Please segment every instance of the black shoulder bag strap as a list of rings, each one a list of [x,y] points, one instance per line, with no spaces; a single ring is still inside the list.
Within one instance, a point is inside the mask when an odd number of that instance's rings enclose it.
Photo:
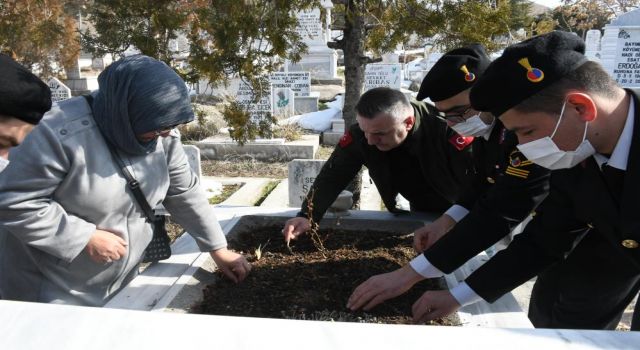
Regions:
[[[123,175],[127,181],[127,186],[132,192],[136,200],[147,217],[149,222],[156,222],[155,215],[146,198],[143,192],[141,191],[139,182],[135,179],[124,163],[124,162],[117,152],[108,140],[103,137],[112,157],[121,169]],[[90,107],[92,106],[93,100],[93,96],[89,95],[82,95],[87,101]]]

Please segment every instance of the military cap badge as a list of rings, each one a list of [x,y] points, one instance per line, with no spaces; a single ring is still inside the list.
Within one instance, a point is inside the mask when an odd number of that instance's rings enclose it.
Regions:
[[[475,74],[469,71],[465,64],[460,67],[460,70],[465,74],[464,78],[466,82],[473,82],[476,78]]]
[[[541,70],[537,68],[533,68],[530,64],[528,58],[527,59],[526,57],[519,60],[518,63],[527,69],[527,79],[533,83],[537,83],[543,80],[544,78],[544,72]]]

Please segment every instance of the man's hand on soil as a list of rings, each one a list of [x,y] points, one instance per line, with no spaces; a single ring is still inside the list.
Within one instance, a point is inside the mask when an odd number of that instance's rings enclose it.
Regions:
[[[460,308],[460,305],[450,292],[449,290],[441,290],[437,291],[427,291],[412,305],[413,322],[417,324],[422,324],[428,321],[444,317],[451,314]]]
[[[295,217],[287,220],[282,231],[285,241],[288,245],[291,239],[296,239],[300,234],[304,233],[310,229],[310,223],[309,219],[302,217]]]
[[[416,283],[424,278],[407,265],[402,268],[389,273],[382,274],[373,276],[363,283],[359,285],[348,299],[347,308],[353,311],[357,310],[361,308],[366,311],[387,300],[400,295],[407,291]]]

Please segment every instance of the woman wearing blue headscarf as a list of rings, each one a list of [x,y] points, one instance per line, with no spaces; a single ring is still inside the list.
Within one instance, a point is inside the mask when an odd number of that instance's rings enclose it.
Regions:
[[[226,249],[226,240],[196,176],[192,173],[175,127],[193,120],[194,116],[185,84],[175,72],[163,63],[145,56],[137,55],[118,60],[99,75],[99,92],[93,94],[93,100],[77,97],[56,104],[18,149],[10,153],[11,165],[0,176],[0,223],[9,233],[0,249],[0,294],[6,299],[97,306],[104,305],[110,297],[134,277],[145,250],[153,235],[153,228],[130,190],[119,166],[112,157],[110,149],[114,150],[140,184],[141,189],[151,207],[162,205],[172,214],[172,218],[192,235],[202,252],[210,252],[217,265],[228,278],[238,282],[246,277],[251,267],[244,257]]]

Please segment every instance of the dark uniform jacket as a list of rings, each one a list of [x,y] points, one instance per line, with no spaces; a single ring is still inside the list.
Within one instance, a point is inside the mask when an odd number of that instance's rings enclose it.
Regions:
[[[400,146],[390,151],[380,151],[374,146],[369,145],[363,133],[356,124],[352,125],[342,138],[316,178],[307,196],[313,193],[312,212],[314,221],[319,222],[328,208],[338,195],[354,177],[363,165],[367,167],[387,209],[392,212],[400,212],[396,207],[396,196],[399,192],[410,201],[412,210],[425,211],[444,211],[457,200],[459,195],[472,179],[473,171],[471,147],[440,119],[434,116],[436,112],[434,107],[423,102],[412,101],[416,120],[414,127]],[[309,206],[306,199],[298,216],[308,217]]]
[[[550,182],[551,186],[549,195],[538,208],[534,217],[522,234],[518,235],[508,248],[500,252],[469,277],[466,281],[471,288],[484,299],[491,302],[533,277],[555,262],[561,261],[584,234],[599,235],[612,245],[617,253],[612,255],[611,259],[618,259],[626,268],[633,267],[640,275],[640,217],[637,210],[637,200],[640,196],[640,103],[636,94],[631,94],[635,101],[635,115],[632,141],[619,202],[614,199],[593,156],[571,169],[553,171]]]
[[[509,233],[539,205],[548,193],[550,171],[527,160],[517,149],[518,140],[514,134],[506,130],[500,121],[496,119],[489,141],[481,137],[476,138],[472,144],[476,173],[472,188],[468,189],[457,204],[471,211],[454,228],[431,247],[424,254],[431,264],[446,273],[450,273],[471,258],[489,247]]]

